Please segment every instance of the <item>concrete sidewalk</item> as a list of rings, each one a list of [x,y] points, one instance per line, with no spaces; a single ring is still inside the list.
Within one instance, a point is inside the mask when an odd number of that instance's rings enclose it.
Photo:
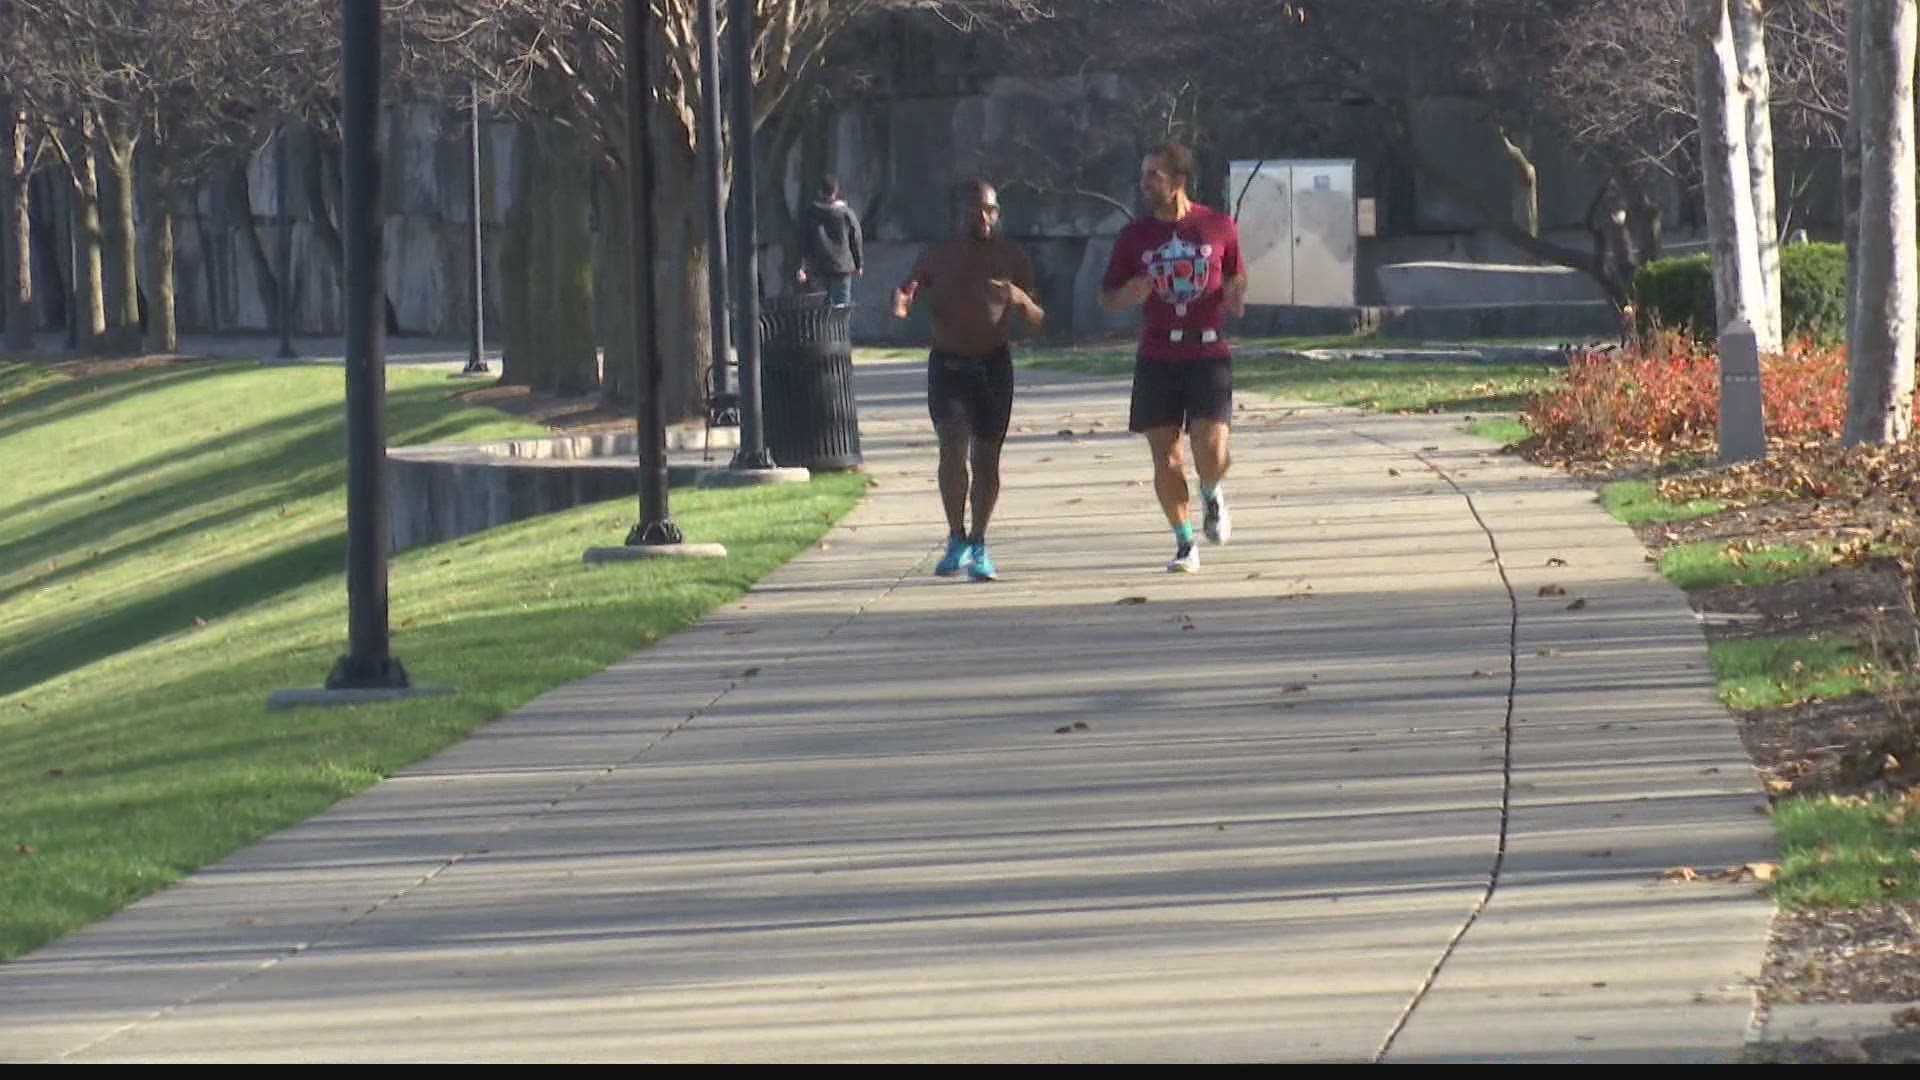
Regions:
[[[993,549],[1004,580],[984,586],[929,577],[941,538],[922,372],[913,364],[862,365],[863,441],[878,488],[828,541],[690,631],[507,717],[442,755],[0,972],[0,1058],[78,1060],[1728,1060],[1746,1040],[1771,907],[1751,883],[1661,884],[1667,868],[1719,869],[1769,857],[1772,833],[1733,723],[1714,699],[1702,636],[1681,595],[1655,578],[1636,540],[1577,486],[1486,450],[1444,418],[1387,418],[1248,400],[1235,439],[1234,544],[1205,549],[1199,576],[1174,576],[1140,441],[1124,435],[1125,384],[1023,373]]]

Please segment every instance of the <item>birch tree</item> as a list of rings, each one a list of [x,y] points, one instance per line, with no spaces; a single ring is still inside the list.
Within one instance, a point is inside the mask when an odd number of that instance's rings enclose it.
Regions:
[[[1779,341],[1766,338],[1766,303],[1748,143],[1748,106],[1742,88],[1730,4],[1739,0],[1688,0],[1687,15],[1693,50],[1701,166],[1704,181],[1709,250],[1716,301],[1716,320],[1720,328],[1741,320],[1753,328],[1763,350],[1777,349]]]
[[[1763,308],[1756,329],[1763,348],[1778,348],[1784,337],[1778,213],[1776,203],[1772,93],[1764,6],[1765,0],[1730,0],[1732,21],[1746,128],[1749,184],[1756,225]]]
[[[1911,431],[1917,310],[1920,304],[1920,255],[1916,253],[1915,114],[1916,10],[1914,0],[1857,0],[1853,16],[1859,23],[1859,65],[1853,77],[1853,110],[1858,114],[1861,183],[1857,272],[1853,297],[1855,345],[1850,356],[1849,403],[1845,435],[1847,444],[1899,442]]]

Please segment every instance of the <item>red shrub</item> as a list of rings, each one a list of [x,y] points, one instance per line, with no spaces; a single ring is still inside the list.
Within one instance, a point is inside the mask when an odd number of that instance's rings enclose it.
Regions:
[[[1667,453],[1711,446],[1717,430],[1719,382],[1717,358],[1712,345],[1695,342],[1681,333],[1663,333],[1623,350],[1572,357],[1563,385],[1533,396],[1525,414],[1543,449],[1555,456],[1597,460],[1621,452]],[[1838,439],[1846,412],[1847,369],[1844,349],[1798,340],[1762,364],[1762,388],[1766,426],[1771,439]]]

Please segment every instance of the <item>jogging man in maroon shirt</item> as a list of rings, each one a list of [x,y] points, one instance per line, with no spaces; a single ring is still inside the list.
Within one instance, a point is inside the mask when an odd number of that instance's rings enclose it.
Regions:
[[[1111,313],[1142,305],[1143,319],[1132,392],[1129,430],[1146,434],[1154,462],[1156,494],[1176,537],[1176,554],[1166,568],[1173,573],[1198,571],[1181,435],[1189,435],[1202,495],[1204,536],[1215,545],[1229,542],[1231,527],[1222,484],[1230,463],[1228,433],[1233,409],[1230,347],[1224,330],[1226,320],[1244,315],[1247,281],[1235,223],[1228,215],[1194,203],[1187,190],[1196,168],[1192,150],[1177,144],[1162,144],[1145,157],[1140,187],[1152,214],[1129,224],[1117,239],[1103,283],[1101,302]]]

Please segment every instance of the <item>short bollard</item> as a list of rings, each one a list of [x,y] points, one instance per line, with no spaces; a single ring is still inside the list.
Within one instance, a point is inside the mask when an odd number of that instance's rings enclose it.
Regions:
[[[1719,457],[1722,465],[1764,459],[1766,450],[1759,355],[1756,334],[1746,321],[1736,320],[1722,330],[1719,337],[1720,398],[1719,405]]]

